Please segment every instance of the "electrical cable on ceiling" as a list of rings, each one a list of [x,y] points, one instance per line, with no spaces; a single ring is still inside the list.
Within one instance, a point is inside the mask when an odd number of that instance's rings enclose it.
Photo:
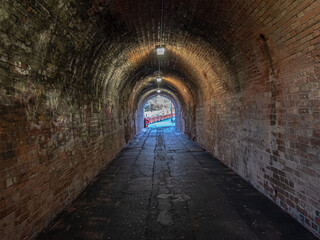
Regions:
[[[157,54],[159,55],[163,55],[164,53],[164,49],[162,45],[162,41],[163,25],[163,12],[164,4],[164,0],[161,0],[161,8],[160,25],[160,45],[158,49],[157,47]],[[159,94],[160,90],[159,87],[161,80],[161,66],[160,59],[158,59],[159,65],[157,81],[158,85],[158,89],[157,91]]]
[[[163,24],[163,8],[164,4],[163,0],[161,0],[161,10],[160,25],[160,48],[162,45],[162,38]]]
[[[160,38],[159,40],[160,44],[157,48],[157,55],[164,55],[165,50],[163,46],[162,46],[163,30],[163,17],[164,13],[163,15],[164,10],[163,12],[164,6],[164,2],[165,1],[161,0],[161,8],[160,25],[160,31],[159,38]]]

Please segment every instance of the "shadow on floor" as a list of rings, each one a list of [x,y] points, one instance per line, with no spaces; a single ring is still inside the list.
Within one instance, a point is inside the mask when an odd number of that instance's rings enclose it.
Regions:
[[[290,240],[307,240],[316,238],[287,214],[256,190],[230,169],[214,158],[197,144],[174,128],[165,127],[146,129],[129,143],[110,164],[72,205],[37,238],[46,240],[53,239],[117,239],[121,240],[132,239],[157,239],[252,240],[256,239],[269,240],[285,239]]]

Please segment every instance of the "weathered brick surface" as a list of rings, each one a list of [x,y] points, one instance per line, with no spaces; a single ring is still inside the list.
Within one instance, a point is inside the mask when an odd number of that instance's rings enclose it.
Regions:
[[[230,21],[239,24],[232,36],[226,35],[226,41],[231,42],[234,50],[232,54],[235,60],[233,70],[239,83],[239,88],[223,95],[213,94],[212,101],[206,101],[197,107],[197,140],[214,155],[234,169],[257,188],[268,196],[316,235],[320,235],[320,228],[317,217],[320,206],[320,167],[319,122],[320,72],[318,55],[319,43],[319,1],[296,1],[292,3],[288,1],[257,1],[246,9],[247,20],[240,16],[234,15]],[[263,7],[264,3],[270,6]],[[256,21],[261,24],[256,26]]]
[[[161,73],[165,80],[160,86],[180,107],[179,127],[289,213],[316,235],[320,236],[319,216],[320,208],[320,68],[319,64],[320,32],[320,3],[316,0],[285,1],[281,0],[232,0],[228,1],[182,0],[164,1],[162,35],[160,35],[161,1],[93,0],[66,1],[4,0],[0,3],[0,180],[0,236],[10,239],[28,238],[35,235],[59,212],[70,203],[131,137],[141,129],[141,107],[155,89],[154,78],[158,73],[159,61],[161,66]],[[166,46],[166,55],[159,57],[155,53],[155,46],[161,43]]]
[[[97,90],[88,84],[94,77],[94,70],[90,67],[94,63],[90,35],[84,36],[86,29],[85,23],[81,24],[81,16],[73,19],[72,14],[81,14],[72,11],[71,4],[62,5],[55,3],[49,6],[45,2],[31,1],[2,1],[0,11],[0,149],[0,239],[30,239],[40,231],[59,213],[74,200],[103,167],[112,159],[125,143],[124,118],[118,112],[115,97],[109,94],[108,101],[99,100]]]

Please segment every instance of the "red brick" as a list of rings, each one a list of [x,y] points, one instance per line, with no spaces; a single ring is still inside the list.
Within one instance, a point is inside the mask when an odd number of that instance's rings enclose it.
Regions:
[[[6,199],[18,192],[21,196],[16,205],[8,209],[16,214],[15,222],[21,222],[16,231],[10,229],[2,230],[8,239],[18,239],[17,232],[27,239],[33,230],[40,231],[51,218],[65,208],[84,188],[133,136],[143,128],[143,107],[146,100],[156,94],[154,80],[159,68],[154,46],[159,44],[160,9],[147,1],[141,0],[129,7],[125,3],[109,5],[108,0],[76,5],[74,13],[66,0],[62,0],[67,7],[61,8],[47,0],[42,6],[32,6],[26,1],[12,1],[2,8],[10,13],[0,24],[4,40],[1,44],[0,87],[0,179],[16,178],[16,182],[9,188],[0,182],[0,189]],[[173,0],[165,3],[164,33],[162,43],[166,45],[166,54],[160,60],[163,77],[163,94],[178,103],[177,126],[204,147],[263,192],[272,193],[273,189],[264,182],[269,181],[279,190],[280,204],[284,209],[291,207],[290,213],[295,217],[301,212],[305,219],[315,219],[314,207],[312,203],[313,195],[320,195],[320,190],[310,190],[305,183],[309,176],[316,177],[318,173],[312,168],[319,160],[317,153],[320,142],[319,124],[320,68],[318,68],[320,39],[319,34],[320,6],[317,1],[253,1],[249,4],[233,0],[232,7],[225,1],[202,1],[199,5],[190,0],[179,1]],[[266,169],[262,176],[256,169]],[[140,7],[147,5],[149,12]],[[256,152],[262,153],[259,160]],[[51,27],[56,26],[53,35]]]

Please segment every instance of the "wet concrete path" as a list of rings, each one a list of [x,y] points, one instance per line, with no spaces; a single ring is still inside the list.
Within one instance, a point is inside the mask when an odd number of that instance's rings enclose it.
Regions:
[[[173,128],[155,128],[148,129],[135,138],[123,149],[119,155],[97,178],[78,199],[47,230],[40,235],[38,239],[81,239],[85,240],[94,239],[114,239],[121,240],[146,239],[150,240],[163,239],[243,240],[266,239],[274,240],[278,239],[299,240],[315,239],[307,230],[253,188],[231,170],[222,164],[190,139]]]

